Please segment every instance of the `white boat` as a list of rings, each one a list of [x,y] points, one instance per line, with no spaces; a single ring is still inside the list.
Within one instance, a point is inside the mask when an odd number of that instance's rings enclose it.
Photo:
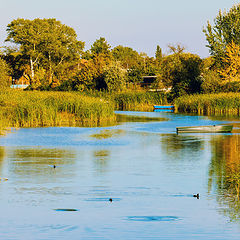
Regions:
[[[181,127],[177,127],[176,129],[177,133],[224,133],[231,132],[233,128],[233,125],[211,125],[207,126],[195,126]]]

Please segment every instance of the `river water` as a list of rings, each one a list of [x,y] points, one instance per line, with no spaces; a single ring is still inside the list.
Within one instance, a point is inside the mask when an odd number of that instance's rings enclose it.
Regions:
[[[161,112],[146,113],[142,112],[116,112],[120,115],[118,124],[108,127],[91,128],[71,127],[25,128],[14,130],[0,137],[0,214],[0,239],[4,240],[83,239],[182,239],[219,239],[223,240],[240,239],[239,202],[235,201],[235,196],[231,195],[231,186],[226,186],[224,180],[229,171],[234,171],[240,160],[240,137],[238,125],[239,120],[185,115]],[[176,134],[176,126],[202,125],[217,124],[220,123],[234,123],[234,133],[226,134]],[[200,193],[199,199],[192,195]]]

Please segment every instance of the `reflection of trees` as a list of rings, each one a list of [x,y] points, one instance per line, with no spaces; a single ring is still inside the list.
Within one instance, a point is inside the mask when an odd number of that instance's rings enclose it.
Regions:
[[[56,149],[51,149],[29,148],[26,149],[17,149],[13,151],[11,156],[10,156],[12,160],[10,166],[10,170],[16,175],[20,175],[21,178],[33,176],[33,177],[42,176],[47,178],[49,175],[49,171],[52,171],[52,166],[55,165],[57,166],[57,171],[56,171],[59,176],[65,174],[65,168],[62,166],[72,164],[75,162],[75,154],[68,150]]]
[[[208,183],[209,187],[209,192],[213,187],[217,190],[218,200],[221,205],[228,206],[228,209],[224,208],[224,213],[230,216],[232,220],[237,220],[240,216],[240,203],[239,198],[240,176],[240,135],[227,135],[217,138],[213,138],[211,143],[212,149],[212,156],[211,163],[209,171],[209,179]]]
[[[110,152],[106,150],[99,150],[101,151],[96,151],[94,152],[95,166],[99,172],[104,172],[107,166],[108,161],[110,154]]]
[[[203,148],[204,142],[202,138],[200,137],[189,135],[183,135],[171,134],[169,135],[165,135],[162,139],[162,147],[165,152],[169,155],[172,155],[177,157],[177,158],[183,155],[184,155],[188,154],[192,156],[194,153],[196,154]]]
[[[4,160],[5,155],[5,151],[4,147],[0,147],[0,178],[1,176],[2,171]]]

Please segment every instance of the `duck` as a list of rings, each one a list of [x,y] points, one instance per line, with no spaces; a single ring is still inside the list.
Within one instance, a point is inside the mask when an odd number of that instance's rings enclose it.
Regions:
[[[114,200],[111,198],[109,198],[109,201],[112,202]]]
[[[199,195],[200,197],[199,193],[195,194],[192,196],[196,198],[199,199]]]

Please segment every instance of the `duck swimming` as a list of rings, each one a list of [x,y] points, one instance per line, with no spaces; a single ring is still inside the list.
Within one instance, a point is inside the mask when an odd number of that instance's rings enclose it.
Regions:
[[[199,193],[195,194],[192,196],[196,198],[199,199],[199,195],[200,197]]]

